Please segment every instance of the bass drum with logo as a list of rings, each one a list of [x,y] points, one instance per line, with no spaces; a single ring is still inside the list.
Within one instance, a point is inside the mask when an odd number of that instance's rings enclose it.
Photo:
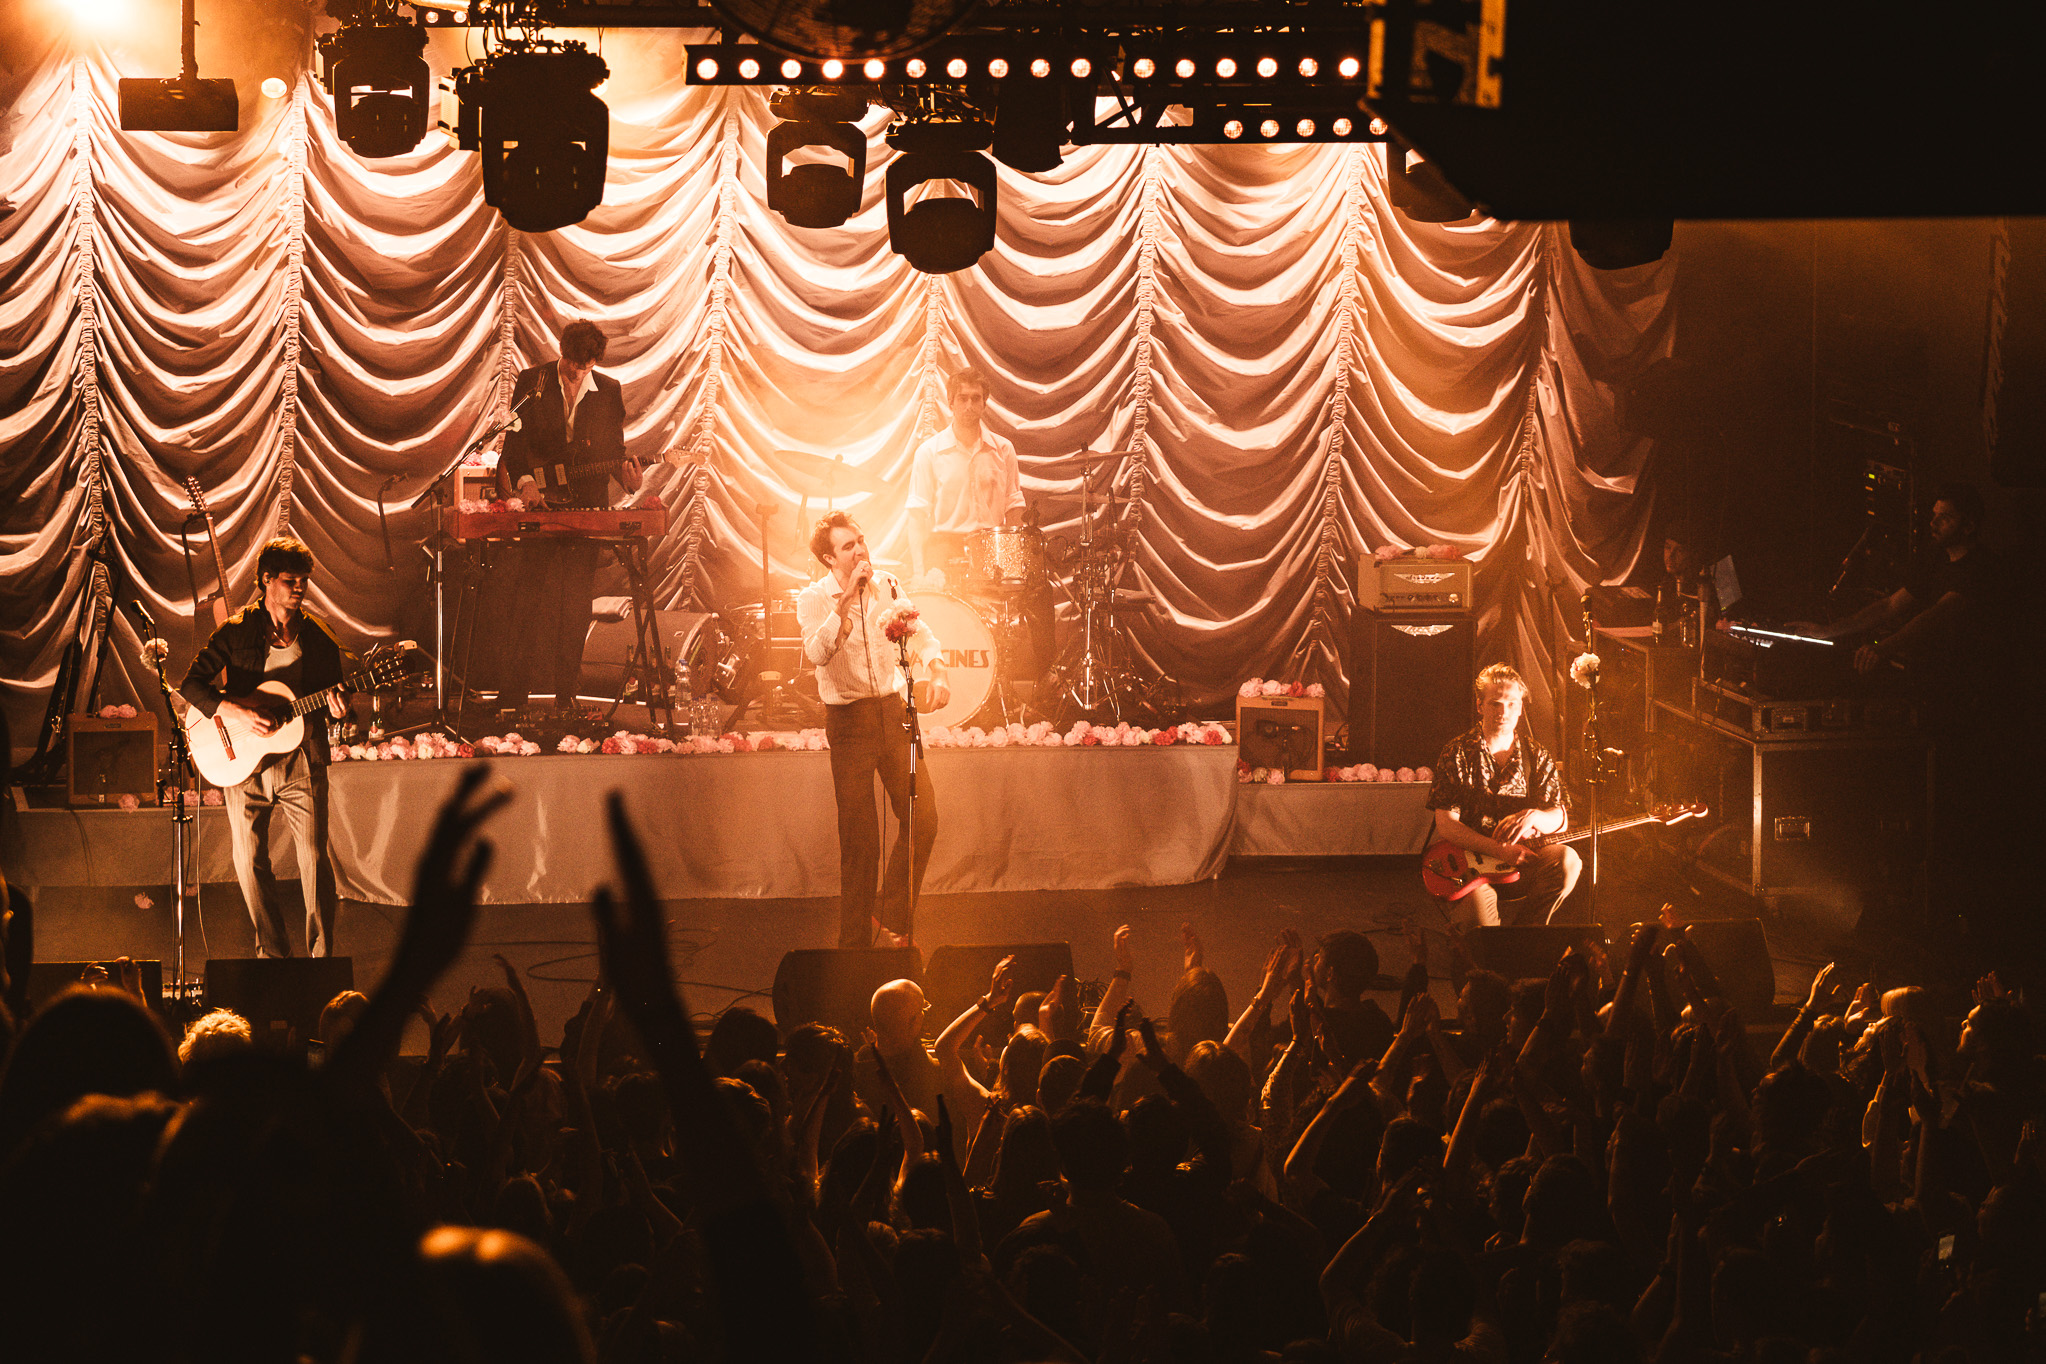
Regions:
[[[950,696],[945,706],[934,710],[927,708],[928,683],[917,681],[918,710],[924,724],[954,727],[968,724],[992,698],[998,675],[999,652],[995,634],[977,607],[960,597],[944,592],[920,591],[913,597],[922,619],[938,640],[950,685]]]

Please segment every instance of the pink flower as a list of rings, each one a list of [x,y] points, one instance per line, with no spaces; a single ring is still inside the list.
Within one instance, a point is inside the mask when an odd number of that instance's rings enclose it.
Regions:
[[[1267,784],[1275,786],[1286,783],[1287,777],[1284,768],[1273,768],[1268,771],[1265,779]]]
[[[475,746],[464,741],[456,746],[456,756],[460,758],[473,758],[476,754]]]
[[[330,762],[341,762],[348,761],[350,757],[348,746],[344,745],[336,745],[330,755]]]
[[[522,512],[526,509],[523,499],[514,497],[506,500],[504,504],[504,510],[515,513]]]
[[[138,909],[146,911],[154,908],[154,899],[145,892],[138,892],[132,897],[132,901]]]
[[[1395,773],[1395,780],[1404,783],[1411,783],[1417,778],[1414,769],[1407,767],[1402,767]]]
[[[624,737],[619,740],[619,752],[625,755],[637,755],[640,750],[639,741],[633,737]]]
[[[110,705],[106,705],[101,708],[97,714],[100,719],[112,719],[117,718],[118,712],[117,707]]]
[[[1324,698],[1326,694],[1325,687],[1319,683],[1314,683],[1306,686],[1304,694],[1311,698]]]
[[[738,751],[738,740],[731,736],[723,736],[714,741],[717,753],[729,755]]]
[[[1332,766],[1325,769],[1323,775],[1325,781],[1335,782],[1341,780],[1341,769]]]
[[[1101,737],[1095,732],[1090,731],[1079,740],[1081,744],[1087,746],[1099,746],[1103,741]]]
[[[1261,690],[1263,695],[1270,698],[1287,694],[1287,686],[1282,682],[1275,680],[1267,680],[1262,685]]]
[[[1155,746],[1168,746],[1174,743],[1177,737],[1172,729],[1160,729],[1152,741]]]
[[[1374,764],[1361,764],[1358,770],[1358,779],[1364,781],[1374,781],[1378,779],[1378,769]]]
[[[535,742],[525,740],[516,751],[518,756],[535,756],[541,753],[540,746]]]
[[[988,743],[994,747],[1007,747],[1013,742],[1006,728],[994,730],[988,737]]]
[[[575,753],[578,749],[579,741],[578,736],[570,735],[564,735],[557,745],[557,751],[563,753]]]
[[[203,794],[201,804],[209,806],[224,806],[224,794],[219,788],[209,788]]]
[[[139,799],[134,793],[123,793],[118,798],[118,805],[121,810],[132,811],[139,809]]]
[[[130,719],[137,718],[137,709],[131,704],[124,703],[115,708],[117,718]]]
[[[616,735],[603,740],[601,746],[601,753],[615,755],[623,751],[620,739]]]
[[[1202,742],[1207,745],[1213,746],[1225,744],[1228,740],[1227,732],[1217,727],[1208,729],[1204,732]]]
[[[1372,556],[1374,564],[1381,565],[1404,556],[1408,551],[1399,546],[1389,544],[1381,546],[1374,550]]]
[[[1396,780],[1396,774],[1395,769],[1387,768],[1378,768],[1375,780],[1381,783],[1389,783]]]
[[[1414,769],[1414,781],[1432,782],[1433,778],[1432,769],[1425,766]]]
[[[1238,689],[1238,696],[1246,698],[1254,698],[1261,694],[1262,679],[1253,678],[1242,683]]]
[[[773,734],[762,734],[755,737],[755,751],[772,751],[783,747]]]

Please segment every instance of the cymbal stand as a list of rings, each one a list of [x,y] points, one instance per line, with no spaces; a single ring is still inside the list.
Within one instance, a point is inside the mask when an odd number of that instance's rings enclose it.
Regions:
[[[165,710],[170,719],[162,790],[167,794],[172,826],[173,876],[173,953],[169,989],[172,998],[182,1005],[196,996],[196,982],[188,988],[184,975],[185,917],[188,883],[192,886],[195,903],[198,893],[195,874],[198,867],[198,810],[200,802],[196,770],[185,729],[178,719],[181,709],[168,682],[161,649],[150,652]],[[193,788],[187,793],[186,778],[193,778]]]
[[[1115,572],[1093,548],[1092,482],[1097,469],[1089,468],[1081,474],[1082,503],[1079,552],[1074,562],[1073,583],[1078,590],[1072,593],[1081,615],[1079,636],[1066,653],[1079,652],[1069,666],[1063,656],[1057,669],[1059,710],[1095,714],[1105,711],[1110,717],[1121,719],[1125,702],[1110,656],[1118,627],[1114,620]],[[1106,615],[1097,640],[1096,612]]]
[[[765,725],[780,717],[800,727],[806,713],[802,698],[789,687],[789,680],[773,669],[773,585],[767,526],[776,509],[773,503],[756,503],[755,514],[758,521],[761,551],[761,618],[758,662],[743,693],[725,723],[723,732],[732,733],[750,708],[756,708],[761,723]]]
[[[904,725],[909,741],[909,794],[903,832],[907,877],[904,925],[900,936],[905,943],[913,943],[919,896],[915,846],[918,771],[923,751],[923,741],[909,650],[913,630],[905,629],[898,643],[900,664],[905,685],[906,697]],[[883,901],[886,893],[885,877],[888,858],[882,857]]]

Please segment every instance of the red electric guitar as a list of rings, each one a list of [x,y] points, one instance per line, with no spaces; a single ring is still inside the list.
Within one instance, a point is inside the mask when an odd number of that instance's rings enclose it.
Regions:
[[[1457,900],[1481,884],[1508,884],[1518,880],[1521,872],[1506,861],[1454,845],[1446,840],[1436,840],[1423,853],[1422,880],[1427,892],[1441,899]],[[1559,835],[1529,840],[1526,844],[1532,851],[1548,845],[1568,844],[1630,828],[1650,824],[1669,825],[1707,814],[1704,803],[1664,803],[1648,813],[1612,820]]]

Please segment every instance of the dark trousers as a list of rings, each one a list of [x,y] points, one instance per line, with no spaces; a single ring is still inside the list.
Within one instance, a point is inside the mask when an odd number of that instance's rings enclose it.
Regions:
[[[327,771],[300,747],[253,774],[247,781],[224,790],[234,868],[254,928],[258,958],[292,957],[293,937],[284,915],[281,885],[273,872],[269,844],[272,817],[280,814],[292,839],[300,876],[308,956],[331,955],[338,901],[335,877],[328,851]],[[306,722],[325,724],[325,714],[315,711]]]
[[[498,700],[501,708],[523,707],[531,691],[551,692],[560,707],[572,704],[578,692],[584,646],[587,639],[600,545],[575,539],[521,541],[507,567],[513,571],[518,586],[511,607],[513,631]]]
[[[825,706],[825,721],[836,800],[841,857],[841,947],[867,947],[872,940],[871,920],[876,918],[893,933],[909,931],[909,869],[903,862],[903,840],[898,833],[891,852],[877,913],[876,875],[880,865],[881,821],[874,802],[874,779],[878,774],[899,826],[909,819],[910,749],[904,725],[905,707],[896,695]],[[920,888],[937,834],[937,810],[927,765],[917,766],[914,853],[916,881]]]

